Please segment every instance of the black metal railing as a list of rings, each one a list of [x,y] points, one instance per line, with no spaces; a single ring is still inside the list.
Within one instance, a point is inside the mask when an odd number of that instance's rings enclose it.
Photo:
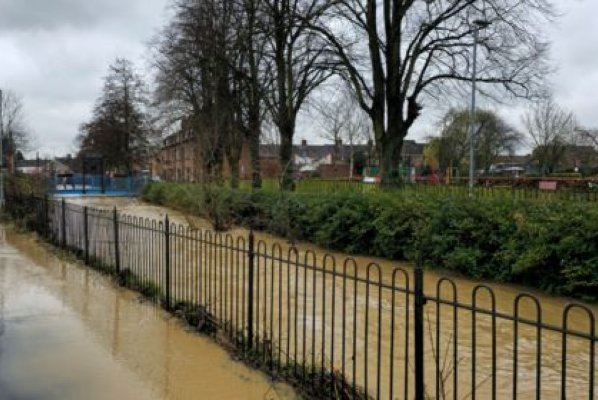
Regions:
[[[557,398],[594,399],[596,388],[596,333],[595,308],[580,303],[562,304],[553,299],[541,303],[539,296],[509,291],[498,293],[488,285],[439,277],[418,267],[412,270],[379,263],[360,264],[355,258],[343,258],[269,241],[265,236],[250,232],[247,237],[197,230],[177,224],[120,214],[115,210],[103,210],[29,196],[8,198],[7,211],[16,217],[32,215],[30,226],[52,242],[77,253],[92,266],[117,276],[120,281],[161,302],[167,309],[187,316],[189,321],[199,328],[219,329],[243,355],[275,374],[311,388],[316,397],[408,399],[517,398]]]

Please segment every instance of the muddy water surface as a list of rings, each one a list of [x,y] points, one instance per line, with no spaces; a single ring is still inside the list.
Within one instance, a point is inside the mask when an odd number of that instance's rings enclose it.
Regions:
[[[324,354],[323,363],[331,363],[334,369],[347,367],[343,371],[350,382],[362,387],[367,385],[365,377],[369,377],[369,393],[375,393],[375,385],[380,388],[382,398],[397,397],[405,391],[405,373],[412,394],[413,386],[412,355],[402,350],[413,346],[413,325],[408,328],[404,322],[413,312],[413,302],[400,295],[393,301],[390,290],[378,290],[372,285],[368,294],[364,285],[303,269],[286,269],[287,263],[280,266],[275,259],[279,253],[288,260],[290,246],[285,240],[260,232],[257,237],[259,279],[256,332],[275,343],[283,358],[288,350],[297,361],[311,364]],[[437,347],[435,332],[437,325],[436,307],[433,303],[426,306],[426,385],[430,395],[434,397],[435,359],[440,358],[441,391],[448,395],[439,397],[453,398],[454,380],[458,381],[457,398],[469,398],[474,387],[480,398],[488,398],[491,390],[492,318],[460,309],[454,326],[451,306],[442,306],[439,318],[442,339]],[[187,288],[193,293],[204,292],[203,304],[207,304],[210,311],[224,318],[237,312],[241,297],[229,296],[228,309],[226,302],[228,285],[225,280],[223,302],[221,278],[230,279],[230,293],[241,288],[243,265],[233,261],[239,252],[217,253],[210,250],[217,241],[207,245],[194,240],[187,244],[177,239],[173,243],[174,295]],[[458,301],[469,305],[474,302],[472,292],[477,285],[484,284],[493,289],[497,310],[513,316],[515,299],[522,292],[532,292],[541,302],[542,322],[562,327],[563,311],[570,299],[549,296],[523,287],[476,281],[452,275]],[[514,326],[512,321],[500,319],[496,322],[496,385],[499,398],[513,398],[513,370],[515,346]],[[534,398],[536,390],[537,346],[535,327],[520,325],[517,337],[518,365],[517,394],[522,398]],[[541,393],[544,398],[559,398],[561,393],[562,336],[557,332],[543,331],[541,349]],[[589,341],[572,338],[567,341],[567,381],[569,398],[588,398]],[[174,223],[209,229],[210,225],[205,220],[190,218],[176,212],[126,199],[87,199],[78,201],[97,207],[117,207],[122,213],[160,220],[167,214]],[[357,276],[363,280],[368,279],[366,266],[375,263],[371,280],[390,284],[396,267],[404,268],[413,282],[411,266],[387,260],[368,257],[354,257],[355,263],[349,263],[346,271],[349,277]],[[296,247],[299,261],[329,271],[342,271],[346,254],[330,252],[307,243],[298,243]],[[145,237],[132,235],[124,259],[136,260],[141,257],[159,258],[154,246],[149,246]],[[590,330],[587,316],[576,309],[570,313],[569,328],[584,332]],[[437,283],[447,273],[435,271],[425,271],[425,293],[435,297]],[[528,298],[520,303],[520,316],[533,321],[538,319],[534,305]],[[485,289],[481,289],[476,299],[477,306],[487,309],[491,307],[490,297]],[[438,296],[452,301],[451,288],[445,282]],[[247,231],[238,227],[230,232],[234,237],[247,237]],[[346,322],[340,315],[340,304],[348,306]],[[477,365],[475,374],[476,384],[472,385],[472,366],[474,359]],[[396,287],[405,287],[403,276],[399,273]],[[397,323],[390,327],[389,319],[394,313]],[[375,316],[382,309],[382,321],[378,323]],[[587,306],[598,316],[598,306]],[[333,256],[337,264],[325,257],[325,253]],[[376,382],[378,368],[381,372],[381,382]],[[203,278],[203,284],[189,286],[189,282],[201,282]],[[404,342],[407,331],[411,345]],[[336,311],[332,312],[331,304],[336,304]],[[344,289],[348,295],[345,300],[342,294]],[[297,343],[299,347],[298,355],[294,350]],[[473,347],[474,333],[477,341]],[[456,328],[457,340],[453,341]],[[289,329],[296,332],[287,335]]]
[[[284,385],[274,385],[263,375],[231,359],[228,353],[210,340],[186,331],[180,323],[152,305],[141,302],[136,294],[117,287],[106,278],[88,269],[57,259],[29,236],[16,235],[0,226],[0,399],[55,400],[86,399],[93,400],[116,399],[270,399],[296,398],[291,389]]]

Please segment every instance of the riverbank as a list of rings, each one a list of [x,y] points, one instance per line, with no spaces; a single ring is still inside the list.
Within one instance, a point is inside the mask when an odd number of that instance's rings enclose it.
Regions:
[[[572,297],[546,293],[540,289],[521,284],[495,281],[487,279],[476,279],[454,271],[438,268],[426,270],[425,279],[425,287],[427,293],[433,294],[437,284],[442,279],[448,277],[455,282],[459,293],[470,293],[477,285],[486,285],[495,292],[497,301],[496,306],[497,310],[503,312],[513,312],[512,307],[517,296],[524,292],[531,294],[539,299],[545,312],[544,318],[546,322],[556,325],[560,325],[562,310],[568,304],[576,300]],[[183,230],[189,229],[212,230],[212,224],[208,219],[169,207],[152,204],[142,200],[130,198],[93,197],[70,198],[67,203],[109,210],[117,209],[120,214],[141,219],[163,221],[167,215],[171,223]],[[395,268],[402,268],[412,274],[415,263],[407,261],[396,261],[385,258],[362,255],[354,255],[338,251],[333,251],[318,245],[304,241],[290,241],[286,238],[272,233],[257,231],[255,235],[255,241],[263,243],[269,248],[273,246],[280,248],[281,254],[289,254],[290,249],[296,249],[300,260],[307,254],[315,254],[317,263],[322,263],[325,257],[333,257],[341,267],[346,259],[350,259],[363,269],[368,265],[379,265],[385,276],[389,279],[392,272]],[[246,239],[249,235],[249,229],[241,226],[232,226],[222,235],[230,235],[233,239],[242,238]],[[598,316],[598,303],[586,303]],[[523,314],[533,318],[534,312],[533,308],[526,308]],[[585,319],[577,325],[574,321],[574,328],[585,330]]]
[[[19,234],[0,225],[0,398],[59,400],[84,399],[95,400],[122,399],[195,399],[199,397],[214,399],[288,399],[297,397],[285,384],[272,383],[268,377],[232,359],[228,353],[210,339],[188,331],[176,318],[149,303],[138,300],[140,295],[115,285],[111,279],[93,270],[57,257],[30,234]]]
[[[237,191],[219,187],[203,188],[195,184],[158,183],[148,187],[143,198],[153,204],[160,205],[210,220],[215,228],[225,230],[234,225],[248,226],[293,240],[310,242],[334,251],[412,262],[419,257],[429,268],[453,271],[474,278],[521,284],[553,294],[569,296],[592,302],[598,301],[598,204],[569,201],[535,201],[503,197],[466,199],[443,194],[391,192],[357,193],[349,191],[311,195],[304,193],[283,193],[265,190],[255,192]]]

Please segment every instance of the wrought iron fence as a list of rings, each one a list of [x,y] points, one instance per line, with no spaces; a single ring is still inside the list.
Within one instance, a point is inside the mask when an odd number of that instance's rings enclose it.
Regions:
[[[482,284],[459,285],[450,278],[430,279],[422,269],[386,268],[376,263],[362,265],[354,258],[343,259],[266,240],[251,232],[247,237],[199,230],[170,223],[168,218],[158,221],[120,214],[115,210],[103,210],[32,197],[8,197],[7,210],[17,218],[30,214],[31,227],[56,244],[75,252],[91,265],[117,276],[120,281],[160,301],[168,310],[182,314],[195,326],[221,330],[240,352],[275,375],[312,387],[318,397],[406,399],[519,398],[557,398],[594,399],[596,388],[596,323],[592,306],[577,303],[565,304],[559,309],[543,306],[538,297],[526,293],[498,296],[490,286]]]

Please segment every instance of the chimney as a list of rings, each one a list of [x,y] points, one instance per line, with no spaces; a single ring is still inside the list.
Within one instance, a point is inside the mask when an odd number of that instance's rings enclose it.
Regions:
[[[301,144],[302,147],[306,147],[307,145],[307,141],[306,139],[302,139]]]

